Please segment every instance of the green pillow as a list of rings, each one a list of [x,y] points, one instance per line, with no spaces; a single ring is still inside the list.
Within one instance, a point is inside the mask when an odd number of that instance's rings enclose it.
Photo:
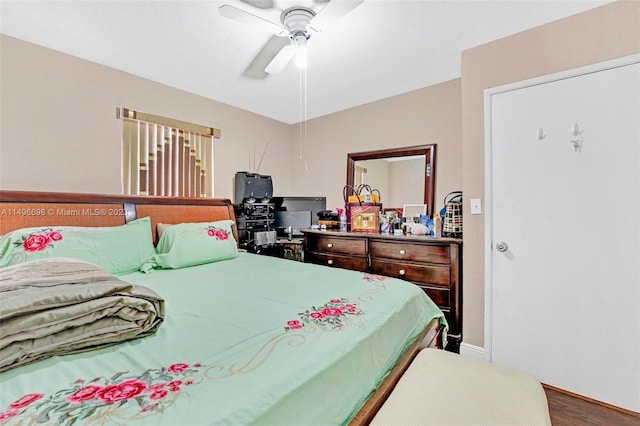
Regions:
[[[55,226],[32,228],[26,228],[14,231],[0,238],[0,267],[11,265],[44,258],[56,257],[77,258],[98,265],[112,274],[122,274],[137,271],[146,262],[156,254],[152,238],[150,217],[145,217],[130,222],[124,225],[109,227],[89,227]]]
[[[168,269],[174,269],[214,262],[233,258],[238,256],[238,248],[232,232],[233,220],[222,220],[221,221],[200,223],[185,223],[167,226],[163,231],[157,246],[157,255],[152,259],[153,266]]]

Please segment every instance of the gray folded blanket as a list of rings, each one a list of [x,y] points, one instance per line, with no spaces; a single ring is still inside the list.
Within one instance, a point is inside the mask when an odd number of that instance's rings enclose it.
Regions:
[[[76,259],[48,258],[0,268],[0,372],[55,355],[60,355],[92,350],[155,333],[164,319],[164,301],[157,293],[146,287],[128,283],[113,276],[98,266]]]

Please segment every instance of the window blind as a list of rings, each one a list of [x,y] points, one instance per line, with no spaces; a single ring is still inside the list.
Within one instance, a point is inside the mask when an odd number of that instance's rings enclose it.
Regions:
[[[123,138],[122,142],[123,152],[123,164],[122,171],[124,192],[128,194],[187,197],[213,197],[213,174],[214,156],[213,141],[220,137],[220,130],[122,108],[118,110],[118,117],[123,120]]]

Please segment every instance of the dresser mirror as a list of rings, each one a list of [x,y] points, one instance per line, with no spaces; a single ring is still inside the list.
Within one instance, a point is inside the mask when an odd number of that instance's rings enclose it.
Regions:
[[[357,188],[361,184],[366,184],[379,191],[384,209],[401,208],[406,204],[427,204],[427,214],[432,215],[434,204],[435,178],[436,163],[435,158],[435,144],[379,150],[354,153],[349,153],[347,157],[347,185]]]

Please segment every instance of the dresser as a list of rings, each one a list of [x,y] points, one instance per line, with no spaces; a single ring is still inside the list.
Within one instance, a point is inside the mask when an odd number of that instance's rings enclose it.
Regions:
[[[462,269],[461,265],[462,243],[461,239],[414,236],[305,230],[304,235],[304,262],[372,273],[407,280],[420,287],[443,311],[449,324],[447,349],[455,352],[459,352],[459,346],[462,339]]]

